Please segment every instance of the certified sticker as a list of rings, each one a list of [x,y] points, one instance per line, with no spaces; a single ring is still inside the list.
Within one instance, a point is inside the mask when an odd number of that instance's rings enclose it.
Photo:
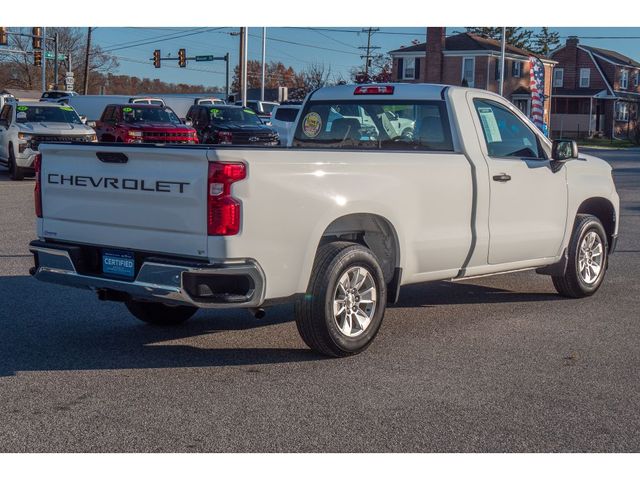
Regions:
[[[211,108],[210,111],[211,115],[216,118],[220,116],[220,110],[216,108]]]
[[[70,111],[74,111],[73,107],[69,106],[61,106],[60,108],[61,110]]]
[[[123,107],[123,112],[124,112],[128,113],[133,111],[134,110],[130,107],[125,107],[124,109]]]
[[[319,114],[315,112],[310,112],[304,117],[303,121],[302,130],[305,136],[312,138],[317,137],[321,130],[322,126],[322,122],[321,118]]]
[[[246,113],[250,114],[255,115],[255,112],[253,110],[246,108],[248,109],[243,109],[245,113]]]
[[[18,106],[17,109],[17,111],[23,111],[21,112],[27,111],[29,107],[25,106]]]

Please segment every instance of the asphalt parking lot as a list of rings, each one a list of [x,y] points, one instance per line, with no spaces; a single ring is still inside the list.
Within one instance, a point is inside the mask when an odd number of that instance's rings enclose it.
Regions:
[[[161,329],[140,324],[119,304],[99,302],[92,293],[37,282],[27,275],[32,262],[27,243],[34,238],[33,182],[11,183],[3,169],[0,175],[0,452],[330,451],[335,452],[402,451],[640,451],[640,150],[592,152],[611,162],[622,203],[620,240],[603,287],[595,296],[581,301],[557,297],[549,278],[526,272],[458,283],[443,282],[405,287],[398,305],[388,310],[381,332],[369,350],[353,359],[325,359],[310,352],[298,337],[291,307],[271,308],[263,320],[255,320],[247,311],[203,311],[182,327]]]

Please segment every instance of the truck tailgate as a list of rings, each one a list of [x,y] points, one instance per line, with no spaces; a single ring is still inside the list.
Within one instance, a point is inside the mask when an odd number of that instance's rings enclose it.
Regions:
[[[39,225],[39,236],[56,240],[195,257],[207,257],[206,193],[207,183],[207,158],[205,149],[176,148],[155,146],[75,145],[50,144],[41,146],[42,158],[41,178],[43,218]]]

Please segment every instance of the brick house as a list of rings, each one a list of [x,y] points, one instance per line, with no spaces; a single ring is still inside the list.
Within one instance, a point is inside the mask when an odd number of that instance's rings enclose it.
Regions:
[[[578,37],[569,37],[563,46],[551,53],[551,57],[558,62],[554,73],[552,94],[553,132],[565,136],[582,137],[596,135],[610,137],[627,137],[639,121],[640,91],[640,63],[617,52],[579,44]]]
[[[419,83],[423,82],[453,85],[464,85],[499,93],[501,42],[468,33],[462,33],[447,37],[445,27],[427,27],[426,32],[426,42],[402,48],[389,52],[393,62],[392,81]],[[506,44],[505,53],[505,70],[503,95],[530,117],[531,101],[529,63],[529,57],[534,53]],[[535,55],[542,61],[545,68],[545,85],[544,120],[549,126],[551,80],[553,68],[556,62],[550,59]]]

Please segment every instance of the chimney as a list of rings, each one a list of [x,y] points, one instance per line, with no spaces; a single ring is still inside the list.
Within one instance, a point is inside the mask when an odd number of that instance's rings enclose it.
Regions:
[[[569,36],[566,41],[566,46],[570,48],[576,48],[579,42],[579,40],[577,36]]]
[[[578,60],[578,47],[579,40],[577,36],[569,36],[566,41],[566,59],[564,63],[565,69],[565,78],[564,82],[566,87],[571,88],[571,84],[573,83],[573,88],[578,88],[578,82],[577,68]],[[573,75],[568,75],[567,72],[573,72]]]
[[[442,83],[443,57],[443,51],[445,48],[445,41],[446,27],[427,27],[426,39],[426,74],[425,81],[428,83]]]

